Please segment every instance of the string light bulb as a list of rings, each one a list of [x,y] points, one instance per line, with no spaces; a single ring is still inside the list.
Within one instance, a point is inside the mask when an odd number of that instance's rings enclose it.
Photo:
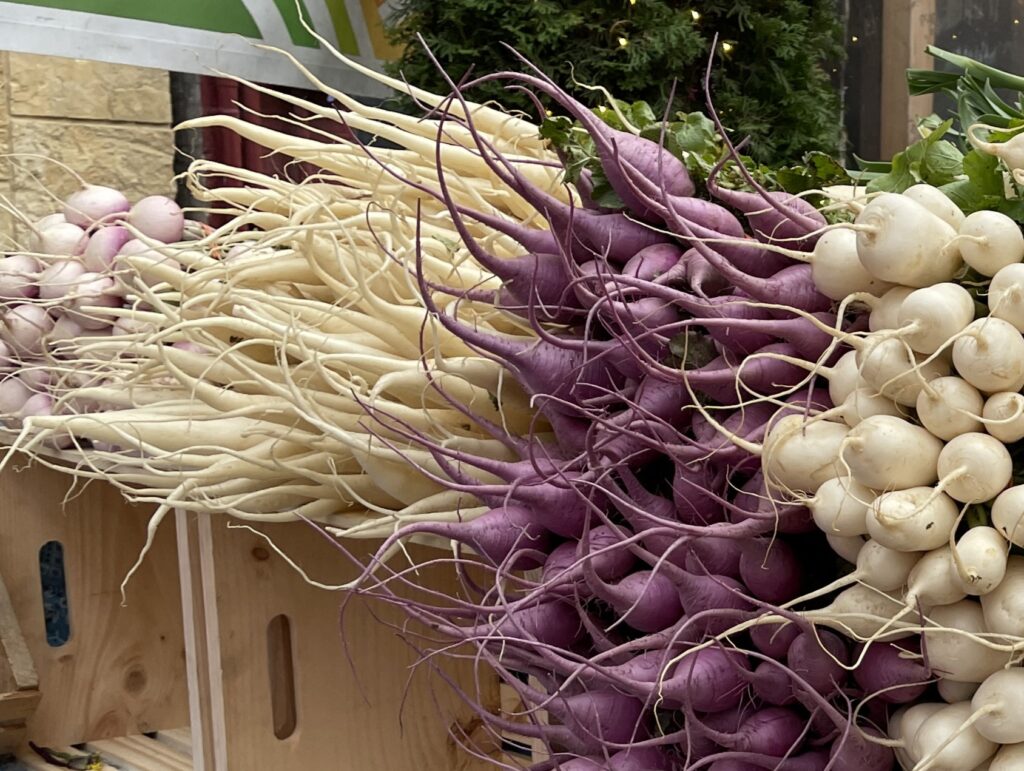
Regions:
[[[691,9],[690,13],[693,21],[696,22],[701,19],[701,14],[696,9]]]
[[[726,41],[722,43],[722,51],[727,54],[732,52],[734,50],[734,46],[731,42]]]
[[[624,47],[628,46],[629,42],[628,38],[620,35],[617,39],[619,46],[624,48]]]

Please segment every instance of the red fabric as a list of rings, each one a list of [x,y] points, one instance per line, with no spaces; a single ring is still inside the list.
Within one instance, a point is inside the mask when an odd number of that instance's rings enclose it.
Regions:
[[[311,113],[280,99],[260,92],[231,80],[204,76],[200,79],[201,101],[204,115],[224,114],[295,136],[323,141],[324,137],[318,132],[326,132],[341,137],[351,137],[351,132],[338,122],[318,117],[308,122],[308,128],[280,119],[290,117],[309,118]],[[298,182],[317,171],[312,164],[295,162],[291,157],[281,154],[273,154],[266,148],[242,137],[229,129],[217,127],[203,130],[204,154],[207,159],[249,170]],[[275,86],[275,90],[333,109],[323,93]],[[219,178],[206,181],[208,186],[233,186],[242,184],[234,180]],[[222,223],[226,218],[213,217],[210,224],[215,226]]]

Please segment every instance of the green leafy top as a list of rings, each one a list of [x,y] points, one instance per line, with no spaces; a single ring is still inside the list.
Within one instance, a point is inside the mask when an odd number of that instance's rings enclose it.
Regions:
[[[954,72],[911,69],[906,74],[911,95],[946,92],[956,103],[956,116],[944,121],[934,115],[922,120],[918,128],[923,138],[895,155],[890,163],[857,161],[860,166],[859,178],[867,182],[868,191],[902,192],[912,185],[924,182],[937,186],[967,214],[980,210],[996,210],[1024,223],[1024,205],[1020,191],[1006,173],[1006,169],[996,157],[971,146],[966,135],[967,129],[978,123],[990,126],[989,141],[998,142],[1007,140],[1024,122],[1020,93],[1024,91],[1024,78],[1004,72],[977,61],[930,46],[927,52],[958,69]],[[1018,93],[1017,104],[1010,105],[995,89],[1009,89]]]
[[[704,183],[713,168],[726,155],[726,146],[709,117],[700,112],[678,113],[669,122],[663,122],[645,101],[629,103],[616,100],[612,107],[600,106],[594,110],[596,115],[613,127],[622,130],[638,130],[640,136],[662,144],[674,155],[682,159],[696,183]],[[609,184],[598,159],[595,147],[588,133],[571,119],[561,116],[546,118],[540,129],[541,135],[550,140],[565,160],[567,181],[575,183],[584,169],[590,170],[593,187],[592,197],[598,205],[612,209],[622,208],[623,204]],[[852,181],[847,171],[836,161],[825,153],[812,151],[805,154],[801,164],[773,168],[744,155],[739,155],[745,167],[756,180],[767,187],[797,193],[821,188],[827,185],[848,184]],[[747,187],[735,165],[726,165],[719,174],[719,184],[728,187]]]
[[[914,185],[923,182],[939,187],[955,182],[963,173],[964,155],[957,146],[945,138],[953,123],[951,119],[932,127],[925,121],[920,128],[923,138],[894,156],[887,172],[873,174],[867,185],[868,192],[901,192]]]

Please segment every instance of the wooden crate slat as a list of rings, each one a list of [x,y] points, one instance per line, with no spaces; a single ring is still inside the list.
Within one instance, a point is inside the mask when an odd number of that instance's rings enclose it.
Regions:
[[[83,743],[77,746],[56,746],[48,749],[76,757],[92,753],[100,757],[101,765],[98,771],[194,771],[189,754],[173,749],[161,740],[144,736],[129,736]],[[48,763],[30,748],[25,748],[17,758],[20,765],[32,771],[51,771],[56,767]]]
[[[122,746],[131,748],[140,753],[151,755],[154,759],[158,759],[179,771],[193,771],[193,765],[189,754],[184,754],[172,749],[156,739],[145,736],[131,736],[109,741],[117,743]]]
[[[224,709],[220,679],[219,647],[212,640],[219,635],[217,619],[209,518],[178,509],[175,513],[175,528],[182,607],[189,701],[189,739],[196,771],[216,771],[227,768],[226,743],[224,736]]]
[[[157,731],[156,740],[166,745],[176,752],[190,758],[193,750],[192,739],[192,732],[190,728],[187,727],[183,728]]]
[[[23,691],[38,689],[38,675],[27,645],[18,619],[5,583],[0,579],[0,643],[3,649],[3,655],[0,659],[0,692]]]
[[[34,712],[41,698],[41,693],[34,691],[0,693],[0,723],[17,722],[22,722]]]
[[[156,750],[161,746],[154,740],[148,740],[148,746],[133,741],[129,738],[122,738],[95,741],[86,743],[87,749],[98,753],[105,759],[118,765],[127,764],[141,771],[191,771],[191,764],[182,762],[173,758],[169,760]]]

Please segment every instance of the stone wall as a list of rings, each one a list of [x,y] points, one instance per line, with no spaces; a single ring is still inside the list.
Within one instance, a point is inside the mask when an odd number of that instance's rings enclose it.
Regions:
[[[57,209],[55,201],[75,190],[79,182],[65,169],[47,158],[63,163],[90,183],[108,185],[122,190],[132,200],[154,193],[173,195],[171,108],[168,75],[165,71],[79,60],[0,51],[0,193],[5,210],[0,212],[0,234],[24,238],[25,228],[14,224],[9,206],[33,220]]]

